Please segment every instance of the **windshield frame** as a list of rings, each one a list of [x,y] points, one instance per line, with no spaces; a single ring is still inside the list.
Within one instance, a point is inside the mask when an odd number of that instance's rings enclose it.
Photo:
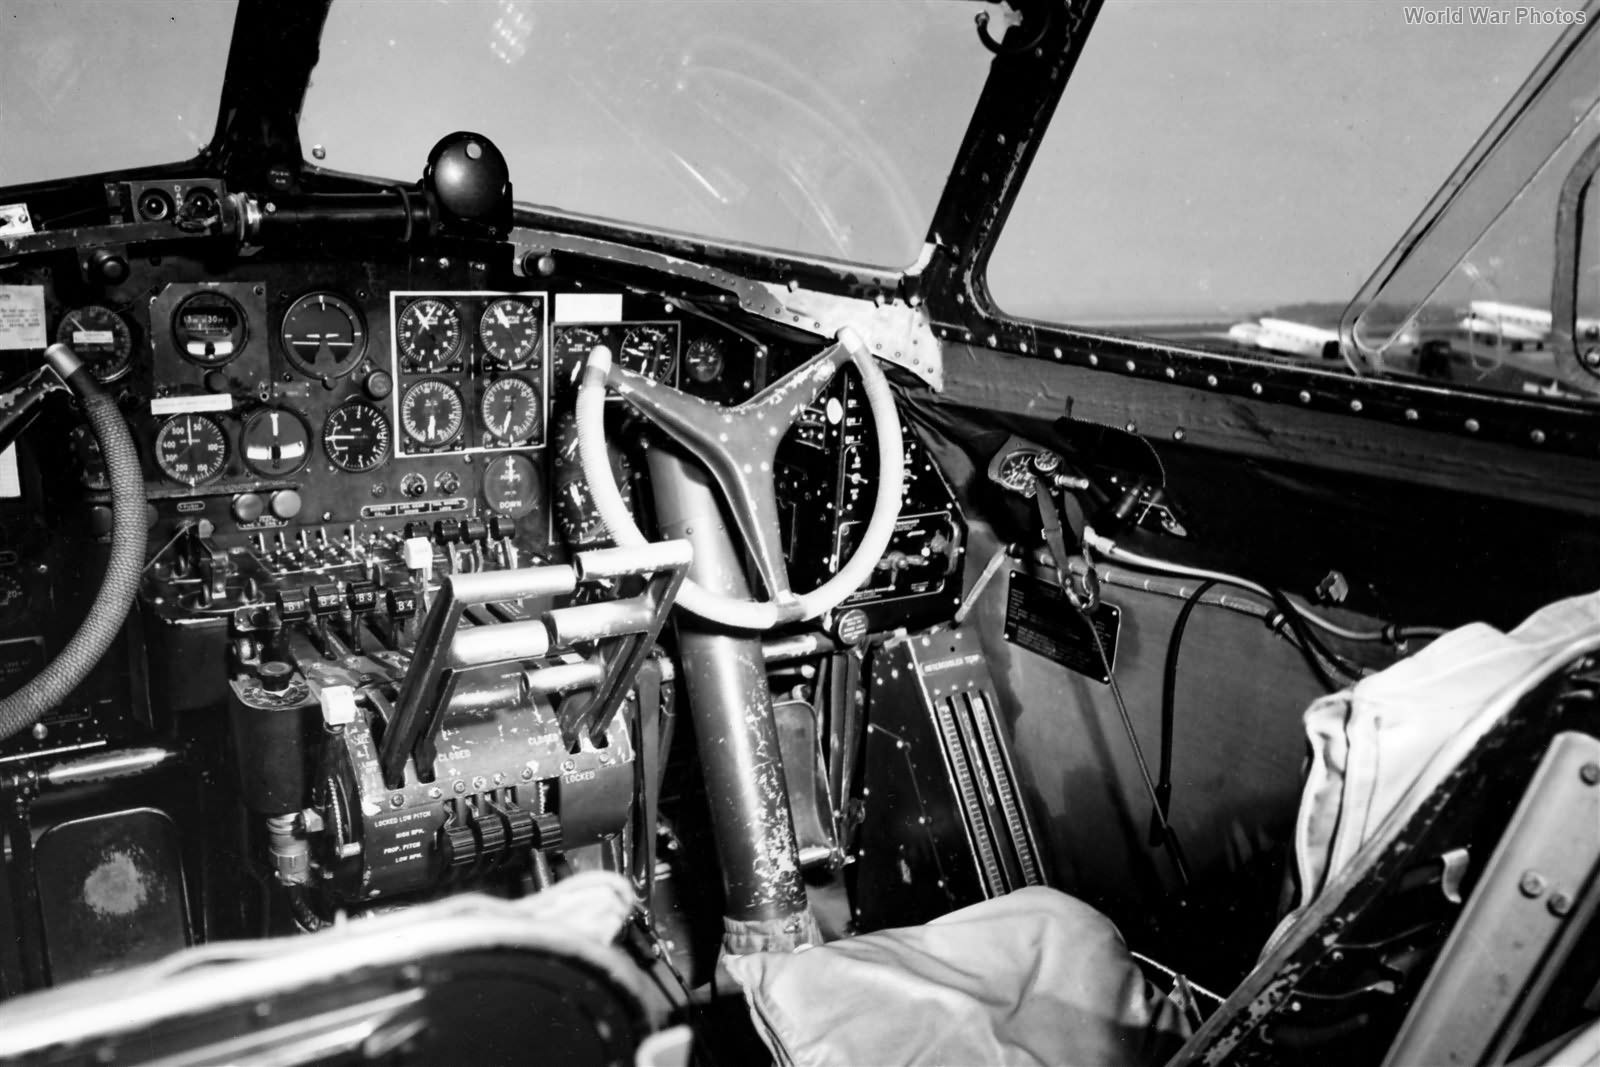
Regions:
[[[1584,457],[1600,456],[1600,421],[1591,407],[1557,398],[1472,393],[1461,387],[1353,375],[1246,354],[1225,354],[1200,346],[1010,317],[996,307],[984,281],[988,259],[1102,6],[1101,0],[1021,0],[1022,18],[1001,30],[995,4],[974,2],[979,34],[996,54],[931,221],[921,259],[900,273],[584,217],[530,204],[517,205],[517,227],[575,234],[717,266],[751,279],[855,298],[903,302],[927,317],[951,364],[981,350],[1042,368],[1061,368],[1229,398],[1235,410],[1253,413],[1215,440],[1219,447],[1231,447],[1269,423],[1296,432],[1313,413],[1385,428],[1401,435],[1418,429],[1451,436],[1462,449],[1471,441]],[[267,0],[240,0],[213,141],[195,160],[139,170],[139,174],[204,173],[220,177],[232,188],[290,195],[371,191],[393,185],[319,168],[304,157],[297,124],[331,0],[286,7]],[[69,188],[83,189],[84,178],[36,186],[35,195],[70,202]],[[1331,463],[1351,459],[1357,446],[1335,441]]]
[[[1278,358],[1013,316],[999,309],[988,288],[986,274],[990,257],[1104,0],[1091,0],[1037,26],[1037,44],[997,59],[929,234],[934,252],[919,281],[938,337],[950,343],[979,346],[1021,358],[1147,382],[1181,386],[1279,410],[1269,417],[1272,424],[1289,426],[1313,412],[1383,424],[1399,431],[1425,430],[1467,441],[1593,457],[1600,451],[1600,417],[1593,405],[1561,398],[1481,392],[1453,384],[1355,374],[1344,364],[1329,368]],[[1054,5],[1028,6],[1027,11],[1055,11]],[[1600,3],[1589,0],[1587,10],[1600,10]]]

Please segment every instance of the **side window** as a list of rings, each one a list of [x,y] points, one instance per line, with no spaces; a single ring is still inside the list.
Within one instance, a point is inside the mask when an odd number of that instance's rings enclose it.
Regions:
[[[1572,19],[1556,6],[1446,5],[1379,0],[1359,3],[1278,4],[1215,0],[1107,0],[989,263],[988,285],[999,308],[1018,317],[1153,336],[1239,352],[1340,366],[1336,330],[1341,312]]]

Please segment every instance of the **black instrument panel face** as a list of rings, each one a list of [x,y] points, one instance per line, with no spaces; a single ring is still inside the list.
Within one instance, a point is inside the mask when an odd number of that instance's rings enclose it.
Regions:
[[[199,520],[221,544],[279,545],[304,539],[388,537],[451,520],[498,519],[526,552],[553,554],[604,539],[573,463],[558,455],[558,426],[570,419],[578,373],[596,343],[608,346],[617,364],[714,401],[736,402],[764,383],[767,345],[642,293],[619,293],[609,318],[561,321],[563,292],[598,293],[586,279],[554,279],[547,288],[517,292],[510,272],[495,274],[466,255],[456,258],[395,255],[370,259],[311,253],[301,257],[241,259],[225,267],[179,256],[133,259],[129,279],[118,285],[86,285],[64,261],[33,276],[46,292],[49,331],[76,346],[128,415],[146,474],[154,546]],[[99,525],[109,513],[109,485],[93,434],[78,431],[62,444],[82,499]],[[607,423],[623,417],[626,405],[610,404]]]
[[[812,346],[764,340],[740,326],[644,292],[613,291],[599,316],[592,297],[607,295],[589,279],[556,275],[520,292],[514,275],[472,262],[477,256],[346,256],[310,253],[300,257],[241,259],[224,267],[178,256],[135,259],[126,283],[86,285],[69,262],[31,276],[46,289],[48,329],[82,349],[127,414],[145,467],[154,547],[199,520],[222,548],[242,546],[278,553],[311,543],[388,540],[417,531],[496,522],[525,555],[556,556],[607,541],[577,461],[573,417],[578,380],[596,345],[610,349],[614,364],[712,402],[735,405],[815,353]],[[876,452],[857,383],[846,373],[802,414],[780,454],[778,491],[795,580],[804,589],[821,582],[852,552],[871,509]],[[947,612],[964,540],[961,519],[925,455],[909,442],[907,500],[890,550],[863,590],[846,604],[888,624],[912,611]],[[77,480],[71,491],[94,539],[103,540],[109,521],[108,483],[92,434],[63,431],[60,451]],[[613,473],[624,490],[642,489],[641,423],[629,404],[606,404]],[[632,499],[648,524],[648,499]]]
[[[396,456],[470,456],[544,447],[548,422],[549,360],[545,357],[548,329],[548,295],[542,292],[494,293],[463,291],[397,291],[390,294],[392,320],[390,370],[396,386],[390,397]]]
[[[614,365],[627,369],[668,385],[678,386],[682,331],[680,323],[674,320],[648,321],[598,322],[565,322],[555,326],[552,338],[552,357],[553,373],[560,389],[573,390],[578,386],[590,352],[602,344],[611,351]]]
[[[395,428],[395,456],[464,456],[543,447],[549,416],[549,361],[546,356],[548,294],[544,293],[397,293],[388,294],[393,323],[389,364],[395,384],[391,410]]]

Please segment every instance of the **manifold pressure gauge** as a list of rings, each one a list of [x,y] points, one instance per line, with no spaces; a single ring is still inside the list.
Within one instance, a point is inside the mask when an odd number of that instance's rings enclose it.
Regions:
[[[424,379],[409,386],[403,394],[400,403],[401,427],[407,437],[419,445],[428,448],[438,448],[447,445],[459,435],[464,421],[465,407],[461,394],[450,383],[437,379]]]

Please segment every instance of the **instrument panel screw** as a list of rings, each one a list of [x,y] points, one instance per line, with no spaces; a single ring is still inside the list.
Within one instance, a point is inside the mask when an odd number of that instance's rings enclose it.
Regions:
[[[1178,428],[1173,431],[1172,436],[1175,441],[1183,441],[1187,435],[1183,428]]]
[[[1600,348],[1590,348],[1583,353],[1582,359],[1585,365],[1591,367],[1600,367]]]
[[[1537,445],[1545,443],[1546,435],[1541,429],[1533,429],[1529,435],[1531,442]]]
[[[390,796],[390,802],[392,807],[397,808],[403,807],[405,803],[405,796],[401,793],[396,793]]]
[[[1530,870],[1523,874],[1519,882],[1519,890],[1526,896],[1532,899],[1542,895],[1546,887],[1546,882],[1543,876],[1537,872]]]
[[[496,772],[493,777],[493,781],[496,786],[501,785],[505,779],[505,775],[500,772]]]
[[[429,789],[429,797],[436,800],[442,798],[442,790],[436,786]]]
[[[487,786],[487,781],[485,777],[481,775],[475,776],[472,783],[474,790],[479,791],[483,790]]]
[[[463,794],[466,790],[466,784],[464,780],[457,779],[453,784],[453,791],[458,794]]]
[[[575,760],[569,758],[563,761],[562,766],[563,772],[570,772],[574,770],[576,765]]]
[[[1573,898],[1565,892],[1557,892],[1552,895],[1547,903],[1547,907],[1551,914],[1558,917],[1566,916],[1573,908]]]
[[[524,767],[520,774],[521,781],[530,781],[534,778],[534,773],[531,767]]]
[[[1590,762],[1582,765],[1579,772],[1580,778],[1585,784],[1590,785],[1600,784],[1600,763]]]

